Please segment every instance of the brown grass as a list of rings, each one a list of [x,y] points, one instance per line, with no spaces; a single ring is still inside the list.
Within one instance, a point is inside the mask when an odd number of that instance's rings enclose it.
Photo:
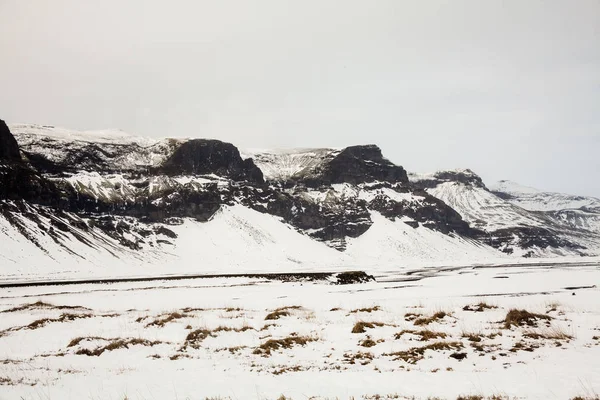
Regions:
[[[316,339],[306,336],[290,336],[285,338],[279,339],[269,339],[254,350],[253,353],[254,354],[265,356],[270,356],[272,351],[276,351],[280,349],[288,349],[298,345],[303,346],[310,342],[316,341]]]
[[[239,328],[235,328],[224,326],[219,326],[212,331],[213,333],[224,332],[238,332],[236,333],[244,332],[250,330],[255,330],[255,329],[249,326],[245,325]]]
[[[521,341],[516,343],[515,343],[511,349],[508,351],[515,353],[519,351],[533,352],[535,349],[539,348],[539,345],[528,343],[526,343]]]
[[[368,338],[359,343],[360,346],[368,348],[373,347],[377,344],[376,342],[371,339]]]
[[[36,301],[38,302],[26,304],[2,311],[2,313],[16,312],[20,311],[24,311],[34,309],[49,309],[70,310],[81,310],[90,311],[90,309],[85,307],[77,306],[71,306],[61,305],[59,306],[48,303],[41,301]]]
[[[442,332],[437,332],[429,330],[422,330],[418,331],[414,330],[403,330],[400,332],[395,334],[394,337],[396,340],[401,339],[402,336],[406,334],[411,334],[419,337],[419,341],[427,341],[435,339],[445,339],[447,336],[447,334]]]
[[[439,311],[434,314],[430,317],[424,317],[418,318],[414,321],[414,325],[419,326],[428,325],[434,322],[441,320],[447,316],[451,315],[443,311]]]
[[[108,345],[104,346],[100,346],[93,350],[87,349],[82,349],[78,350],[75,354],[80,355],[95,356],[99,356],[106,351],[111,351],[124,348],[128,349],[129,346],[138,345],[149,346],[151,347],[158,344],[163,343],[159,341],[151,341],[146,339],[136,338],[132,338],[130,339],[113,339]]]
[[[299,306],[285,306],[287,307],[282,307],[277,309],[270,313],[265,317],[265,320],[276,320],[281,318],[282,317],[286,317],[290,315],[290,310],[299,309],[303,308]]]
[[[33,330],[41,328],[50,323],[57,322],[62,322],[73,321],[77,319],[91,318],[94,315],[90,314],[62,314],[57,318],[45,318],[37,320],[22,328],[27,329]]]
[[[380,327],[384,326],[384,324],[379,322],[372,322],[358,321],[354,326],[351,332],[356,334],[357,333],[365,333],[367,328],[372,329],[376,327]]]
[[[344,356],[343,362],[349,364],[356,364],[357,362],[362,365],[366,365],[370,363],[374,358],[373,354],[369,352],[358,352],[356,353],[345,353]]]
[[[351,309],[350,313],[357,313],[361,312],[364,313],[369,313],[379,311],[382,309],[378,306],[373,306],[375,307],[363,308],[352,310]]]
[[[421,317],[422,315],[423,314],[410,312],[404,315],[404,319],[407,321],[413,321]]]
[[[162,317],[163,318],[158,318],[151,322],[146,325],[146,327],[156,326],[163,327],[170,322],[174,321],[175,320],[189,317],[190,315],[184,313],[174,312],[172,313],[167,315]]]
[[[186,337],[185,342],[183,346],[184,349],[188,347],[188,346],[196,349],[200,348],[200,343],[210,336],[214,337],[213,332],[207,329],[203,328],[202,329],[198,329],[190,332]]]
[[[463,348],[462,343],[458,342],[436,342],[434,343],[420,347],[414,347],[405,351],[390,353],[382,354],[385,356],[389,356],[394,357],[395,361],[401,360],[406,362],[410,364],[415,364],[424,358],[424,355],[427,350],[437,351],[454,350],[459,350]]]
[[[531,313],[525,310],[511,309],[507,314],[504,321],[504,328],[509,329],[513,326],[524,326],[537,327],[540,320],[549,321],[553,319],[546,315],[541,314]]]
[[[574,337],[563,330],[557,327],[556,327],[542,331],[538,331],[530,330],[523,333],[523,337],[538,340],[542,339],[551,340],[570,340]]]

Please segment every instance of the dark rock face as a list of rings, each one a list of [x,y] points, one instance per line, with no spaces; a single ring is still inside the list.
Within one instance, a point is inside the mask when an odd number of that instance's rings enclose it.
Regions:
[[[257,167],[251,159],[243,160],[240,155],[239,151],[234,145],[216,140],[196,139],[184,143],[178,147],[160,169],[162,171],[170,175],[181,174],[200,175],[213,173],[220,176],[225,176],[237,181],[245,181],[257,183],[264,183],[262,171]]]
[[[19,148],[16,140],[3,120],[0,120],[0,160],[16,161],[21,159]]]
[[[367,145],[363,146],[353,146],[346,148],[329,161],[315,174],[307,179],[305,183],[312,187],[328,184],[346,183],[355,184],[365,183],[377,181],[383,181],[391,183],[408,183],[408,179],[407,174],[403,167],[395,165],[383,157],[381,150],[378,146],[372,145]]]
[[[512,254],[515,247],[525,250],[535,248],[545,249],[550,248],[557,249],[580,250],[586,249],[582,246],[560,237],[554,232],[548,229],[537,227],[518,227],[516,228],[508,228],[496,230],[491,234],[487,234],[483,233],[475,238],[481,241],[508,254]],[[528,252],[524,257],[530,257],[532,253]]]

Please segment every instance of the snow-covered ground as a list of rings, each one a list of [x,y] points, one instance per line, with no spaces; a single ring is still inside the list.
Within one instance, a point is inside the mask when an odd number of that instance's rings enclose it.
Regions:
[[[579,395],[590,396],[600,391],[600,269],[597,264],[573,268],[565,266],[440,269],[430,271],[422,280],[423,272],[378,273],[377,282],[339,286],[324,282],[285,283],[256,278],[224,278],[89,285],[51,286],[2,289],[0,300],[0,399],[202,399],[218,396],[224,399],[276,399],[283,395],[293,399],[320,398],[455,398],[459,395],[480,395],[524,399],[569,399]],[[506,326],[505,317],[512,308],[540,314],[530,321],[537,326]],[[418,320],[444,311],[431,321]],[[359,322],[373,323],[360,329]]]

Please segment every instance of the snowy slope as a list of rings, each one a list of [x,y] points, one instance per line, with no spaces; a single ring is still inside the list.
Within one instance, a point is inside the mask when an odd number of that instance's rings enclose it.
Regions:
[[[75,167],[79,166],[91,170],[97,170],[105,165],[114,170],[131,170],[156,166],[162,163],[172,152],[174,147],[184,139],[170,139],[156,140],[137,136],[118,130],[80,131],[56,127],[30,124],[10,124],[9,128],[17,140],[23,153],[42,156],[53,163],[62,164],[72,163]],[[82,160],[82,154],[89,154]]]
[[[325,161],[334,157],[339,153],[338,149],[299,149],[277,150],[268,151],[264,150],[247,150],[243,152],[244,157],[253,159],[255,163],[262,171],[266,179],[273,181],[280,181],[292,179],[311,174]]]
[[[544,192],[509,181],[504,180],[490,186],[490,190],[501,195],[512,203],[527,210],[534,211],[557,211],[570,209],[591,208],[600,208],[600,199],[589,197],[550,192]]]
[[[372,269],[378,269],[385,266],[394,269],[410,266],[418,266],[438,264],[446,265],[474,263],[479,262],[501,262],[508,257],[495,249],[477,242],[452,235],[446,235],[439,232],[422,227],[414,228],[399,220],[391,221],[374,211],[371,216],[374,222],[370,229],[360,237],[349,240],[346,253],[359,265],[367,265]]]
[[[82,230],[72,226],[55,240],[46,232],[53,223],[42,217],[37,223],[17,215],[27,234],[36,239],[38,246],[30,240],[4,217],[0,216],[0,278],[5,279],[97,277],[118,276],[135,276],[153,274],[196,273],[281,272],[321,270],[329,271],[349,264],[349,257],[298,232],[278,218],[239,206],[224,206],[208,223],[185,219],[181,224],[167,227],[178,237],[160,236],[144,238],[146,245],[142,251],[134,251],[96,229]]]
[[[473,186],[457,182],[444,182],[434,188],[428,190],[429,193],[445,202],[460,213],[466,221],[475,227],[488,231],[519,226],[542,226],[544,221],[523,209],[504,200],[483,188]]]

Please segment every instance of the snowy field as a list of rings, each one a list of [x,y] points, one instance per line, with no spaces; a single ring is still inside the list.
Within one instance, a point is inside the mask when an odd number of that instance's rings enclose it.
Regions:
[[[379,273],[376,282],[337,286],[328,281],[304,282],[281,282],[258,278],[220,278],[12,288],[0,288],[0,399],[161,399],[280,399],[324,399],[429,398],[456,399],[459,395],[528,399],[569,399],[579,396],[594,398],[600,387],[600,265],[581,266],[518,266],[487,268],[430,269],[420,273]]]

